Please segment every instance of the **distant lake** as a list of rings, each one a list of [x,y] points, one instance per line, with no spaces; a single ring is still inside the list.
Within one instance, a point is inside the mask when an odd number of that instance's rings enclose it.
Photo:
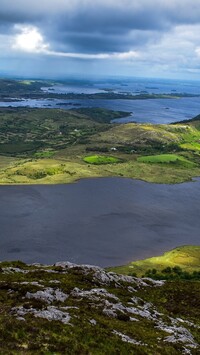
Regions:
[[[124,94],[128,92],[134,95],[143,92],[154,94],[163,93],[161,94],[177,93],[200,94],[200,81],[186,80],[147,78],[121,77],[117,78],[117,77],[114,78],[93,79],[85,82],[84,80],[72,80],[71,82],[66,80],[59,84],[58,83],[50,87],[44,87],[42,88],[44,91],[58,93],[83,93],[90,94],[102,92],[111,91],[115,93],[120,93]]]
[[[187,244],[200,244],[200,178],[195,182],[186,183],[175,185],[167,185],[153,184],[135,180],[118,178],[84,179],[74,184],[60,185],[0,186],[0,224],[1,228],[0,237],[0,260],[22,260],[29,263],[35,262],[52,263],[62,260],[78,263],[94,264],[105,267],[124,264],[129,261],[157,255],[174,247]]]
[[[36,108],[49,108],[74,109],[82,107],[99,107],[114,110],[118,110],[132,112],[131,116],[117,120],[114,122],[123,123],[135,121],[142,123],[146,122],[158,124],[165,124],[183,120],[192,118],[200,113],[200,97],[190,97],[192,98],[168,99],[158,99],[136,100],[117,100],[88,99],[80,100],[65,100],[49,99],[43,100],[29,99],[17,102],[18,101],[8,102],[0,102],[0,107],[27,107],[25,106]]]
[[[165,124],[192,118],[200,113],[200,97],[185,97],[178,99],[159,99],[137,100],[130,100],[122,99],[118,100],[96,99],[68,100],[60,99],[25,99],[19,102],[14,100],[11,102],[0,102],[0,107],[18,107],[49,108],[58,108],[67,109],[83,107],[99,107],[114,110],[118,110],[132,112],[131,116],[117,120],[116,122],[123,123],[136,121],[142,123],[148,122],[158,124]],[[71,93],[78,94],[88,94],[112,92],[116,93],[137,95],[142,93],[155,94],[185,94],[200,95],[200,82],[196,81],[179,80],[151,78],[134,78],[120,77],[116,78],[87,80],[67,80],[49,87],[44,87],[41,89],[45,92],[63,94]]]

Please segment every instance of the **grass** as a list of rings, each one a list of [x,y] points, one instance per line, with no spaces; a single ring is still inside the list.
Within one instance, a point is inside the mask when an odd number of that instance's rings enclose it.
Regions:
[[[190,272],[196,271],[200,272],[200,246],[181,246],[163,254],[163,255],[142,260],[131,262],[129,265],[121,266],[111,269],[115,272],[126,274],[137,274],[137,276],[141,276],[145,274],[149,269],[155,269],[159,272],[168,267],[172,268],[178,266],[184,271]]]
[[[140,162],[144,163],[161,164],[173,164],[186,166],[190,166],[191,167],[196,165],[192,162],[179,155],[173,154],[158,154],[160,155],[147,156],[143,156],[138,158],[137,161]]]
[[[34,154],[34,157],[39,158],[52,158],[54,156],[55,152],[56,151],[51,151],[45,150],[47,151],[39,151]]]
[[[111,164],[115,164],[120,162],[120,159],[116,158],[116,157],[101,155],[93,155],[91,156],[87,156],[83,158],[84,162],[91,164],[98,165]]]
[[[187,150],[198,151],[200,151],[200,143],[194,142],[190,142],[192,143],[186,143],[180,144],[180,147]]]
[[[0,184],[48,184],[71,183],[82,178],[113,177],[128,177],[128,178],[145,180],[150,182],[171,184],[191,180],[196,174],[196,176],[200,175],[200,170],[197,168],[188,169],[188,167],[180,166],[174,168],[174,166],[162,164],[152,164],[140,163],[136,161],[125,161],[114,164],[100,164],[102,165],[84,163],[82,154],[77,156],[76,154],[81,153],[75,150],[72,156],[70,151],[70,156],[66,158],[67,151],[61,153],[55,154],[53,158],[31,159],[19,159],[5,168],[0,169]],[[122,154],[120,159],[126,159]]]
[[[84,162],[79,163],[73,162],[54,159],[44,159],[34,159],[19,161],[19,163],[12,166],[12,167],[0,170],[0,184],[49,184],[70,183],[80,179],[80,178],[99,177],[101,176],[98,166],[91,167],[87,166]]]
[[[2,156],[0,156],[0,169],[4,169],[9,167],[14,163],[16,162],[16,159],[12,157]]]

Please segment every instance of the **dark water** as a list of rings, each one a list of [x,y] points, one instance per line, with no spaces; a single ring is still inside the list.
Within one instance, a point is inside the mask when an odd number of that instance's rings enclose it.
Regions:
[[[112,178],[82,180],[78,183],[66,185],[12,186],[0,186],[0,260],[14,260],[18,259],[29,262],[53,263],[60,260],[67,260],[72,262],[94,264],[102,266],[120,265],[129,261],[159,254],[176,246],[187,244],[194,244],[199,245],[200,239],[200,179],[195,182],[176,185],[163,185],[153,184],[128,179]]]

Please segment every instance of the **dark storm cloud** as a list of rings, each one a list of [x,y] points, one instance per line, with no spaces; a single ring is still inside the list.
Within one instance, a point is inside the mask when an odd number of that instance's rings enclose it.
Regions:
[[[192,24],[199,23],[200,13],[200,0],[114,0],[34,0],[1,0],[0,17],[0,29],[1,33],[12,30],[14,24],[31,24],[37,26],[45,37],[45,40],[56,50],[95,53],[102,52],[116,52],[132,50],[156,39],[171,28],[179,24]]]
[[[87,32],[83,33],[71,32],[62,33],[62,35],[57,38],[52,33],[51,39],[55,41],[53,44],[55,49],[61,51],[77,51],[83,53],[101,53],[124,52],[129,51],[130,47],[136,50],[143,45],[148,41],[152,41],[152,31],[146,31],[145,33],[137,30],[131,33],[125,35],[119,34],[107,34],[103,35],[102,33],[91,33]],[[158,37],[154,32],[153,36],[153,40]]]

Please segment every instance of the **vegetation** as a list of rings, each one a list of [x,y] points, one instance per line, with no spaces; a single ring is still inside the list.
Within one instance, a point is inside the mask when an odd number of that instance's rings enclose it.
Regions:
[[[166,125],[138,124],[134,123],[124,124],[110,124],[109,122],[114,118],[129,114],[118,111],[113,111],[97,108],[89,108],[73,110],[16,108],[0,108],[0,184],[37,183],[65,183],[72,182],[78,179],[88,177],[99,177],[114,176],[125,177],[160,183],[178,183],[191,180],[194,176],[200,176],[200,126],[198,118],[180,124]],[[31,85],[21,84],[28,87]]]
[[[2,354],[95,354],[126,354],[153,355],[157,354],[168,355],[188,354],[195,355],[199,354],[199,331],[200,309],[199,305],[200,285],[199,281],[175,281],[159,282],[148,279],[127,278],[113,273],[107,273],[100,268],[75,265],[68,263],[60,263],[51,266],[37,265],[27,265],[17,260],[16,262],[0,262],[0,330],[0,350]]]
[[[92,156],[86,156],[84,159],[85,162],[91,164],[97,165],[110,164],[119,163],[120,161],[121,160],[115,157],[103,155],[103,156],[98,155],[94,155]]]
[[[81,143],[86,140],[89,136],[106,129],[106,126],[97,123],[91,120],[89,116],[82,115],[73,111],[68,111],[56,109],[39,109],[19,108],[15,109],[9,108],[0,109],[0,154],[5,154],[15,156],[29,156],[36,152],[43,150],[62,149],[69,145]]]
[[[3,101],[12,101],[16,99],[20,99],[29,98],[32,96],[34,97],[41,93],[42,94],[43,93],[41,89],[41,87],[50,86],[53,84],[50,82],[45,81],[25,80],[21,81],[19,80],[1,79],[0,82],[0,100]]]
[[[142,260],[132,262],[128,265],[112,268],[113,271],[129,275],[137,275],[141,277],[143,275],[152,274],[152,269],[156,271],[156,277],[159,275],[163,274],[163,270],[171,270],[166,276],[166,272],[164,272],[165,276],[164,278],[168,275],[170,278],[178,275],[174,275],[181,272],[176,273],[175,270],[181,270],[182,274],[187,273],[184,275],[190,274],[192,279],[192,275],[199,278],[200,266],[200,246],[181,246],[163,254],[163,255]],[[155,271],[153,271],[154,275]]]
[[[195,164],[179,155],[173,154],[160,154],[158,155],[148,156],[144,156],[140,157],[137,159],[139,162],[157,164],[163,163],[166,164],[174,164],[178,165],[189,166],[191,167],[195,165]]]
[[[191,273],[182,270],[179,266],[176,266],[172,268],[170,267],[166,267],[166,268],[161,270],[161,272],[157,272],[157,270],[155,269],[150,269],[145,272],[144,277],[149,277],[156,280],[196,280],[200,281],[200,271],[194,271]]]
[[[52,150],[47,150],[45,151],[46,150],[39,152],[41,151],[39,151],[34,154],[34,157],[39,158],[49,158],[54,157],[52,156],[56,153]]]
[[[74,109],[76,112],[82,115],[86,115],[88,118],[88,112],[91,119],[97,122],[104,123],[110,123],[112,120],[124,117],[130,116],[132,112],[114,111],[101,108],[90,108],[88,111],[88,108],[80,108],[78,109]]]

